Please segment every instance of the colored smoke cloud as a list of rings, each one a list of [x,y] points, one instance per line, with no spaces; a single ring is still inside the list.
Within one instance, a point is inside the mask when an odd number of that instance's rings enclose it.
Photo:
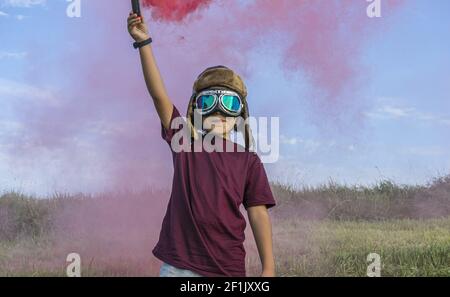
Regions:
[[[51,177],[56,189],[48,187],[46,191],[60,190],[89,192],[99,187],[138,188],[151,184],[170,186],[171,161],[168,149],[160,136],[160,124],[144,84],[137,52],[132,49],[125,22],[130,6],[129,1],[114,2],[100,0],[83,3],[83,18],[65,24],[70,42],[60,43],[59,57],[52,57],[45,40],[37,36],[30,51],[29,83],[44,86],[48,77],[61,77],[65,82],[56,91],[47,92],[55,103],[15,101],[11,103],[19,115],[22,130],[26,132],[25,136],[14,134],[10,136],[10,167],[20,171],[35,170],[38,176]],[[283,116],[284,125],[290,125],[293,110],[283,106],[295,105],[301,96],[308,98],[315,114],[321,119],[333,118],[329,113],[345,113],[360,102],[354,96],[366,74],[358,62],[365,41],[370,34],[380,29],[380,23],[366,17],[367,1],[308,0],[208,1],[165,1],[147,0],[143,5],[154,41],[154,51],[169,94],[184,115],[194,79],[207,66],[223,64],[233,68],[248,81],[253,74],[248,62],[253,50],[265,49],[269,59],[275,48],[287,76],[301,73],[305,80],[299,83],[308,85],[308,93],[300,94],[294,93],[279,110],[267,109],[249,96],[250,110],[269,116]],[[390,0],[383,3],[385,21],[402,1]],[[18,177],[30,177],[34,175],[17,173]],[[271,88],[270,79],[266,85]]]
[[[154,19],[159,19],[173,21],[180,21],[184,19],[187,15],[196,11],[201,8],[205,7],[211,3],[211,0],[143,0],[143,7],[150,7],[154,9],[153,13]]]

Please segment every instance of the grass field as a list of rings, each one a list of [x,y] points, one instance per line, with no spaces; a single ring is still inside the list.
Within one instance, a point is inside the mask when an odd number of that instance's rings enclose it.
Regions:
[[[277,223],[275,231],[275,246],[277,262],[277,271],[280,276],[366,276],[369,262],[365,261],[370,253],[378,253],[381,258],[381,276],[450,276],[450,218],[446,219],[410,220],[392,220],[380,222],[322,221],[305,221],[290,219]],[[249,259],[250,269],[253,275],[257,273],[258,265],[257,257],[253,256]]]
[[[370,187],[343,186],[332,183],[319,187],[298,190],[274,183],[273,188],[278,204],[271,212],[273,224],[275,256],[278,276],[366,276],[368,264],[367,257],[371,252],[381,255],[381,276],[450,276],[450,177],[438,178],[426,186],[399,186],[387,180]],[[106,194],[95,197],[83,195],[56,195],[50,198],[38,199],[14,193],[4,193],[0,198],[0,276],[65,276],[66,257],[69,252],[79,252],[82,258],[82,276],[157,276],[159,263],[151,254],[151,250],[157,239],[167,200],[156,197],[168,197],[169,192],[162,190],[137,193],[124,193]],[[260,266],[251,231],[246,229],[247,270],[249,276],[258,275]]]

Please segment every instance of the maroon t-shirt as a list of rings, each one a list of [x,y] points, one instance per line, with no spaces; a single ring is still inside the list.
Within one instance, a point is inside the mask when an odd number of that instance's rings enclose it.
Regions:
[[[251,206],[264,205],[268,208],[276,205],[263,164],[257,154],[247,150],[243,152],[238,150],[238,144],[219,137],[223,143],[234,146],[234,152],[223,152],[203,150],[199,152],[194,150],[177,152],[170,145],[174,134],[178,132],[183,133],[182,127],[166,129],[161,123],[161,135],[171,148],[174,168],[174,172],[171,195],[163,222],[158,243],[153,250],[153,254],[162,261],[178,268],[191,270],[205,276],[245,276],[245,250],[243,244],[245,237],[246,220],[240,210],[241,203],[246,209]],[[170,124],[176,118],[181,117],[178,109],[174,106]]]

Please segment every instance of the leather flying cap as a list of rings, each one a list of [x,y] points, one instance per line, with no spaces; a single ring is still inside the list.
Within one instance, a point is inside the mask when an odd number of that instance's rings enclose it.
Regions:
[[[210,67],[203,71],[198,77],[194,84],[193,89],[193,93],[196,94],[204,90],[209,89],[213,87],[222,87],[227,88],[239,94],[244,101],[247,96],[247,89],[241,77],[232,70],[224,66],[220,65],[218,66]]]

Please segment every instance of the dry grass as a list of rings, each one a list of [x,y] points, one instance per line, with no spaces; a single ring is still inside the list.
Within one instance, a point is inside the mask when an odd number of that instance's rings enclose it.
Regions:
[[[366,258],[369,253],[379,253],[382,261],[382,276],[450,276],[450,177],[442,177],[425,186],[399,186],[389,181],[382,181],[372,187],[343,186],[332,183],[320,187],[298,190],[278,184],[272,185],[278,204],[271,212],[274,229],[274,241],[278,274],[282,276],[365,276],[367,267]],[[141,193],[112,193],[94,197],[87,195],[56,195],[50,198],[40,199],[16,193],[6,193],[0,196],[0,276],[65,276],[66,254],[76,251],[82,255],[83,276],[124,276],[157,275],[159,267],[158,261],[150,253],[157,239],[167,200],[159,198],[170,196],[167,191],[149,191]],[[258,275],[259,262],[251,232],[248,227],[246,246],[248,275]]]

